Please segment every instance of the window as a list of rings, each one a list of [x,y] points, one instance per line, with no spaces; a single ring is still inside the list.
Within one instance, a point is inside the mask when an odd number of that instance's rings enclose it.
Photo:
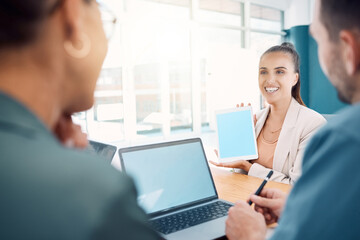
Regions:
[[[174,5],[189,7],[190,3],[190,0],[152,0],[150,1],[161,3],[166,3]]]
[[[245,3],[235,0],[102,0],[118,16],[118,23],[109,45],[109,50],[100,75],[95,93],[95,103],[92,109],[74,115],[74,121],[80,123],[91,139],[107,142],[123,142],[132,143],[149,139],[188,137],[214,130],[214,111],[220,108],[233,107],[240,102],[252,102],[256,112],[260,105],[260,93],[257,86],[257,65],[260,54],[272,45],[278,44],[282,41],[283,13],[279,10],[252,4],[245,8]],[[250,13],[244,13],[245,9],[249,9]],[[197,9],[191,8],[198,5]]]
[[[212,23],[215,24],[220,24],[233,26],[237,26],[239,27],[243,25],[242,20],[243,4],[237,1],[229,0],[199,0],[199,20],[202,22]]]
[[[250,10],[251,20],[250,18],[251,24],[251,28],[258,29],[260,29],[270,31],[278,31],[278,32],[282,31],[283,27],[283,12],[279,10],[261,6],[251,4]]]
[[[258,57],[259,57],[269,48],[275,45],[281,44],[282,40],[282,36],[277,34],[272,34],[257,32],[251,32],[250,35],[251,40],[250,41],[251,45],[251,49],[255,50]],[[260,42],[263,44],[256,44]]]
[[[189,129],[191,132],[192,124],[191,119],[192,114],[191,101],[191,96],[192,92],[190,74],[190,36],[188,20],[189,20],[189,8],[182,7],[189,4],[185,1],[171,1],[128,1],[129,12],[132,16],[130,41],[133,48],[132,63],[134,82],[134,90],[136,105],[136,138],[141,138],[145,136],[157,136],[168,135],[177,129]]]

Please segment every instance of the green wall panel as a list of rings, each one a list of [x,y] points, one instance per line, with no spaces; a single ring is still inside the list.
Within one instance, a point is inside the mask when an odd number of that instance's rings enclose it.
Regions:
[[[300,56],[301,66],[300,65],[301,83],[301,95],[306,105],[322,114],[331,114],[336,112],[347,105],[338,100],[336,89],[333,87],[324,74],[319,64],[317,50],[317,45],[314,39],[309,35],[309,28],[308,24],[303,26],[296,26],[287,31],[287,35],[286,39],[294,44]]]

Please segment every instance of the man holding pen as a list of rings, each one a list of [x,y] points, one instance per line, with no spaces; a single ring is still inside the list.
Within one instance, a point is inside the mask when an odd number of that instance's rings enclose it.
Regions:
[[[315,135],[308,146],[303,158],[303,174],[292,190],[288,198],[285,194],[278,190],[264,188],[259,196],[251,195],[250,200],[255,203],[255,211],[245,202],[240,202],[230,209],[227,223],[226,234],[229,239],[265,239],[266,224],[278,222],[278,226],[271,239],[299,240],[304,239],[358,239],[360,235],[360,229],[358,225],[360,221],[360,209],[358,205],[360,194],[360,84],[360,2],[356,0],[316,0],[314,20],[311,26],[311,32],[318,44],[319,59],[323,70],[337,90],[339,98],[343,101],[353,105],[341,112]]]

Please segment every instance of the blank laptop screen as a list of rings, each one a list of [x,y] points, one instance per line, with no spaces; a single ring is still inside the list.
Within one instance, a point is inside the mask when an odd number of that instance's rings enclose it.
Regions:
[[[187,143],[174,145],[157,147],[121,153],[122,159],[127,174],[133,177],[139,193],[139,203],[145,210],[149,214],[177,206],[211,197],[216,196],[216,193],[200,141]]]

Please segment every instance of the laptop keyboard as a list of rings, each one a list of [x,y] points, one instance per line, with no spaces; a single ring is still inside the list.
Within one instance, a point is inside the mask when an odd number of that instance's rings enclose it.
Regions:
[[[229,208],[233,205],[223,202],[219,201],[214,203],[195,208],[178,213],[150,221],[151,224],[155,230],[164,234],[169,234],[192,226],[200,224],[204,222],[222,217],[227,215]]]

